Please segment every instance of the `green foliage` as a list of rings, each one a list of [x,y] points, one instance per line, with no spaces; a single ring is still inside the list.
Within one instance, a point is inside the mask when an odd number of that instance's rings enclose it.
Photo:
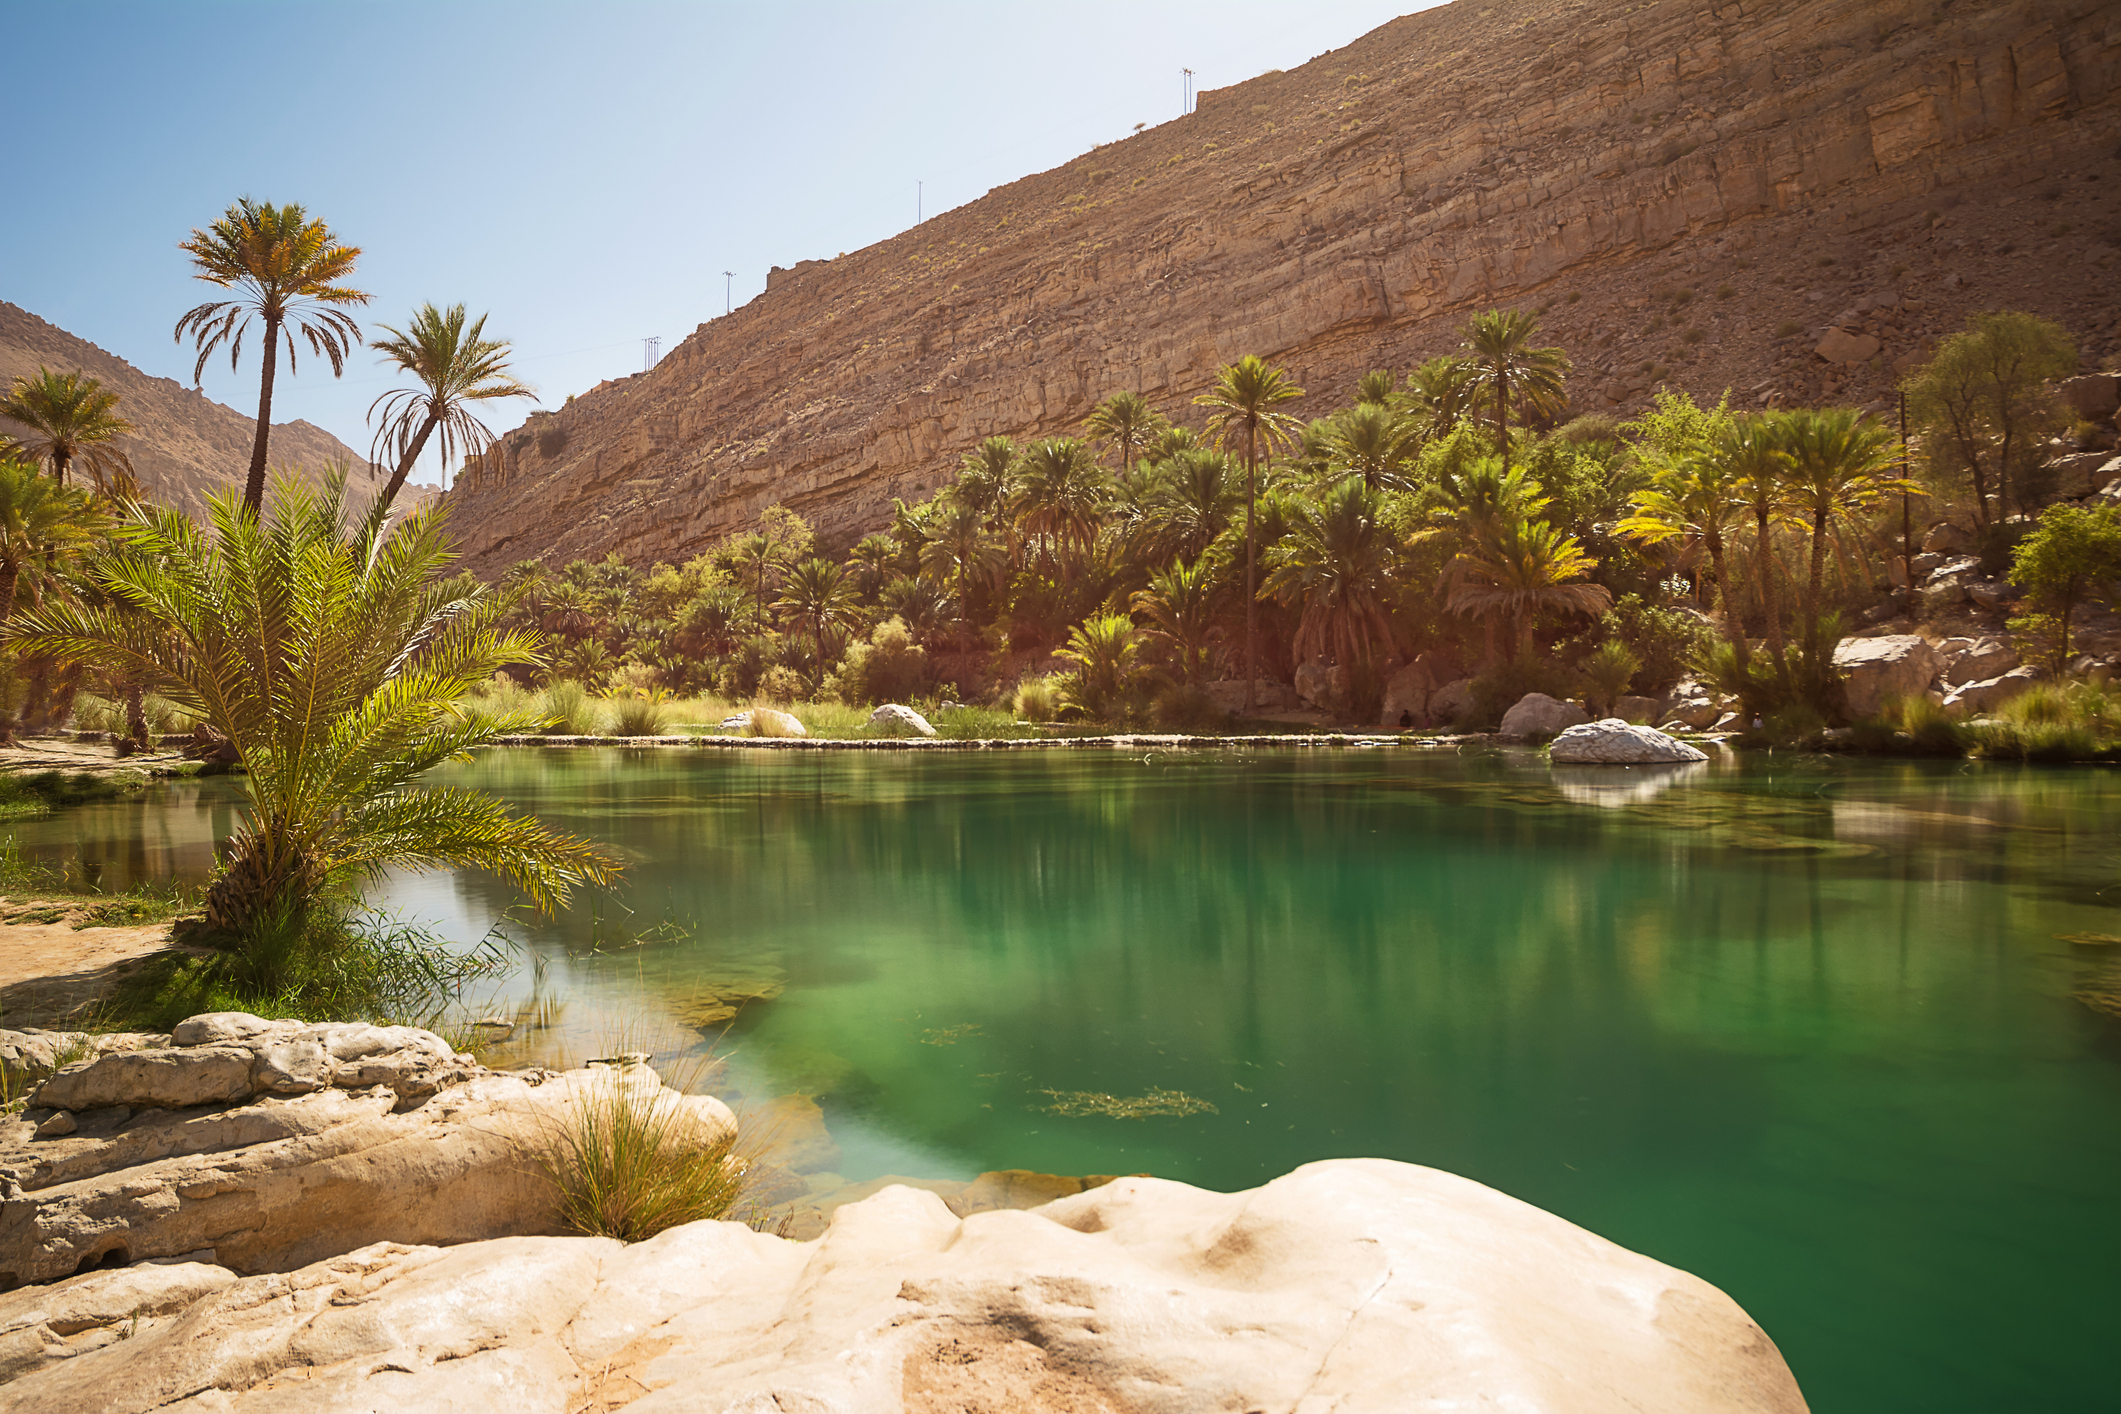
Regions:
[[[1067,675],[1049,675],[1025,679],[1019,684],[1014,694],[1012,705],[1016,715],[1026,721],[1040,724],[1054,721],[1062,704],[1062,687]]]
[[[115,776],[102,776],[84,771],[65,773],[55,769],[31,773],[0,772],[0,819],[28,818],[48,814],[53,810],[92,801],[117,798],[142,788],[149,783],[145,774],[130,772]]]
[[[560,679],[549,684],[538,696],[535,715],[545,723],[544,729],[548,734],[576,736],[597,734],[600,724],[592,707],[586,690],[578,680]]]
[[[563,1225],[582,1234],[636,1243],[686,1223],[722,1218],[735,1207],[744,1190],[747,1165],[733,1153],[735,1133],[716,1124],[689,1098],[669,1089],[646,1067],[603,1067],[535,1149],[536,1162],[555,1192]]]
[[[229,497],[213,500],[207,529],[175,511],[136,508],[120,531],[119,549],[84,568],[98,602],[48,602],[9,623],[5,636],[21,651],[98,664],[151,685],[233,743],[245,769],[242,820],[206,902],[212,927],[236,949],[266,946],[268,931],[286,932],[325,892],[394,865],[442,864],[493,868],[509,876],[539,905],[558,903],[578,884],[605,882],[616,867],[584,842],[549,831],[479,792],[417,783],[433,766],[530,725],[528,720],[492,718],[462,703],[503,666],[536,662],[534,639],[496,628],[497,606],[484,597],[445,598],[434,582],[449,556],[441,513],[422,509],[397,526],[371,515],[347,531],[342,482],[334,478],[321,494],[284,481],[266,522]]]
[[[624,737],[641,737],[661,735],[664,729],[667,716],[662,694],[658,693],[629,695],[616,700],[609,734]]]
[[[866,643],[857,643],[849,649],[831,683],[835,695],[842,701],[856,705],[911,701],[927,688],[930,669],[928,656],[903,621],[893,616],[876,625]]]
[[[1972,315],[1966,330],[1942,341],[1933,358],[1905,382],[1910,416],[1927,446],[1933,475],[1970,484],[1977,520],[1984,525],[2001,518],[1989,502],[1992,495],[2004,508],[2030,509],[2044,490],[2045,440],[2067,422],[2049,384],[2075,371],[2078,350],[2063,328],[2029,313],[2002,311]]]
[[[1612,712],[1616,699],[1625,693],[1641,666],[1640,660],[1626,643],[1613,638],[1602,644],[1585,659],[1580,669],[1584,677],[1595,691],[1595,703],[1591,709],[1594,716]]]
[[[2121,760],[2121,699],[2109,688],[2086,682],[2035,685],[1994,712],[1991,721],[1969,729],[1979,755],[1990,758],[2038,762]]]
[[[1581,680],[1557,662],[1547,658],[1519,656],[1476,676],[1471,682],[1472,710],[1457,724],[1468,729],[1493,731],[1507,710],[1528,693],[1541,693],[1564,701],[1575,697],[1581,690]]]
[[[1600,615],[1592,635],[1623,644],[1638,662],[1637,675],[1643,686],[1660,688],[1673,683],[1690,671],[1693,663],[1712,645],[1716,637],[1710,627],[1696,614],[1677,606],[1653,603],[1634,593],[1618,597],[1609,609]]]
[[[2069,620],[2077,606],[2093,595],[2111,595],[2121,576],[2121,518],[2113,507],[2088,508],[2059,504],[2044,509],[2034,530],[2018,543],[2012,557],[2011,580],[2029,592],[2053,625],[2053,665],[2058,672],[2069,656]]]
[[[1139,709],[1150,675],[1141,659],[1141,647],[1130,619],[1117,614],[1093,617],[1070,631],[1068,642],[1056,655],[1079,664],[1077,670],[1066,679],[1062,691],[1064,699],[1095,721],[1120,721]]]

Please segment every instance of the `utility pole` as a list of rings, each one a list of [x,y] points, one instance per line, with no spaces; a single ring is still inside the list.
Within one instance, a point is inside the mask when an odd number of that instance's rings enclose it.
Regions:
[[[1192,82],[1194,75],[1194,71],[1185,67],[1182,71],[1184,85],[1182,103],[1182,116],[1192,111]]]
[[[732,293],[733,271],[725,271],[725,316],[733,311],[733,298]]]
[[[643,339],[644,372],[650,371],[655,364],[659,355],[660,336],[651,336]]]

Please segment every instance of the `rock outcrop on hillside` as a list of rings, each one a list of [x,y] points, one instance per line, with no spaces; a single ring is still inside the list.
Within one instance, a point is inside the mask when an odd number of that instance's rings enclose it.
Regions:
[[[143,489],[160,500],[195,514],[204,511],[206,494],[231,484],[240,485],[248,469],[256,420],[169,379],[149,376],[120,358],[16,306],[0,300],[0,389],[16,376],[34,376],[40,365],[59,372],[83,371],[122,396],[118,412],[134,425],[134,433],[122,443]],[[314,472],[333,462],[348,462],[365,476],[367,461],[319,426],[299,420],[274,424],[270,444],[271,463]],[[0,435],[19,435],[23,429],[0,418]]]
[[[693,333],[651,372],[611,382],[523,425],[453,493],[472,568],[491,575],[519,558],[682,559],[783,502],[841,540],[886,523],[892,498],[924,496],[981,437],[1071,432],[1097,398],[1132,387],[1180,417],[1223,362],[1252,351],[1287,363],[1319,412],[1343,400],[1360,374],[1451,350],[1467,313],[1501,303],[1542,309],[1547,333],[1575,356],[1578,411],[1638,407],[1661,382],[1750,405],[1882,398],[1896,373],[1973,310],[2012,305],[2064,321],[2095,355],[2121,347],[2121,216],[2112,205],[2121,181],[2121,22],[2094,0],[1664,0],[1620,10],[1579,0],[1466,0],[1397,20],[1300,68],[1215,91],[1197,112],[1010,185],[865,250],[776,272],[767,293]]]
[[[100,1274],[0,1299],[0,1340],[82,1347],[6,1385],[0,1402],[49,1414],[138,1414],[168,1408],[285,1414],[346,1409],[578,1411],[980,1411],[1516,1409],[1798,1414],[1806,1403],[1771,1339],[1718,1289],[1463,1178],[1379,1159],[1313,1163],[1254,1191],[1226,1195],[1150,1178],[1126,1178],[1035,1210],[955,1215],[933,1194],[897,1186],[840,1209],[822,1239],[799,1243],[726,1222],[696,1222],[630,1247],[606,1239],[520,1236],[443,1249],[381,1243],[294,1271],[229,1282],[204,1263]]]

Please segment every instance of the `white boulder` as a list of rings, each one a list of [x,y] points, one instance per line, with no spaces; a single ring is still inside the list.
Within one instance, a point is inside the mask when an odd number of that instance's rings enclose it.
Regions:
[[[885,704],[877,707],[870,715],[868,722],[871,727],[881,728],[896,734],[909,733],[926,738],[937,737],[936,729],[915,709],[899,704]]]
[[[1963,638],[1946,640],[1939,651],[1943,664],[1939,678],[1948,688],[2001,676],[2020,665],[2018,655],[2009,644],[2000,638],[1990,637],[1977,641]]]
[[[1631,724],[1621,718],[1611,718],[1570,727],[1555,738],[1548,752],[1552,761],[1582,764],[1627,764],[1704,762],[1708,757],[1698,749],[1651,727]]]
[[[726,718],[720,724],[721,731],[738,735],[774,738],[807,738],[807,729],[799,719],[789,713],[768,707],[754,707]]]
[[[1955,715],[1972,715],[1988,711],[2000,706],[2021,694],[2039,680],[2041,671],[2031,666],[2025,666],[1983,681],[1966,683],[1956,687],[1943,699],[1945,710]]]
[[[1568,728],[1590,721],[1589,714],[1577,704],[1536,692],[1526,694],[1505,713],[1499,726],[1499,733],[1504,736],[1545,738],[1556,736]]]
[[[1539,1409],[1578,1413],[1803,1414],[1805,1399],[1771,1339],[1722,1291],[1465,1178],[1380,1159],[1316,1162],[1250,1192],[1221,1194],[1152,1178],[1129,1177],[1035,1209],[954,1215],[935,1194],[897,1185],[838,1209],[821,1239],[798,1243],[730,1222],[691,1223],[634,1246],[586,1237],[513,1237],[444,1249],[380,1243],[283,1274],[248,1277],[102,1346],[26,1374],[7,1389],[10,1405],[47,1414],[140,1414],[173,1406],[245,1414],[353,1409],[565,1411],[627,1407],[629,1414],[1110,1409],[1288,1410]]]
[[[1462,722],[1474,707],[1471,678],[1460,678],[1445,684],[1431,693],[1427,705],[1428,714],[1433,722],[1456,724]]]

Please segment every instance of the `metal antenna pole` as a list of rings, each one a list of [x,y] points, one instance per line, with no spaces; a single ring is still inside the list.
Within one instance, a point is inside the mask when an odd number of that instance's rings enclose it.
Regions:
[[[1191,85],[1194,71],[1189,68],[1182,69],[1183,83],[1182,115],[1192,112],[1192,94]]]
[[[725,316],[733,311],[733,297],[731,293],[733,277],[733,271],[725,271]]]
[[[644,373],[651,370],[658,358],[660,341],[659,335],[643,338]]]

